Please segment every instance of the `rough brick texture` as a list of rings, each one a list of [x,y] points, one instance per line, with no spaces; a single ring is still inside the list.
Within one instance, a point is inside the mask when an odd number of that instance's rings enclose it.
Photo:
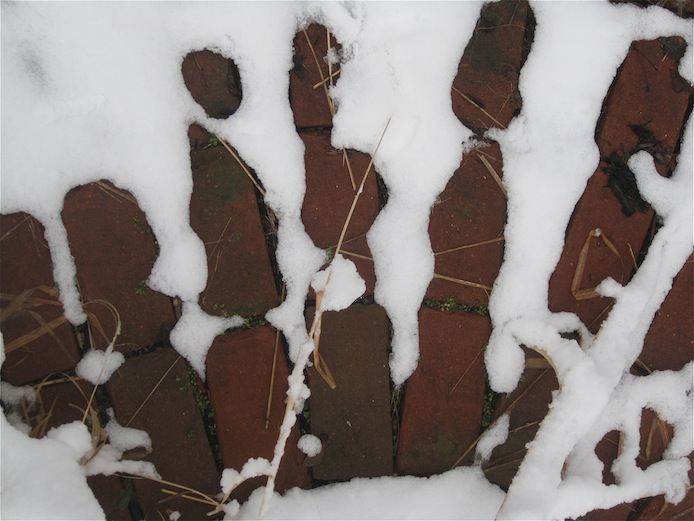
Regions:
[[[284,349],[280,337],[276,355],[275,373],[269,422],[265,425],[269,390],[271,380],[276,341],[276,331],[269,327],[262,327],[217,337],[207,357],[207,380],[214,409],[221,452],[225,467],[240,470],[249,458],[263,457],[271,460],[278,433],[284,414],[288,372]],[[306,488],[310,486],[308,472],[304,464],[304,455],[297,448],[299,431],[297,423],[290,434],[276,483],[276,490],[280,492],[296,486]],[[231,497],[244,501],[255,487],[264,486],[266,480],[258,478],[241,485]]]

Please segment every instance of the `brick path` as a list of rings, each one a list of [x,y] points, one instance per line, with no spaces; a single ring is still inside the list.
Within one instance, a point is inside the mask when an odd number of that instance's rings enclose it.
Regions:
[[[95,302],[104,299],[116,306],[124,326],[117,348],[125,353],[128,361],[96,395],[103,421],[106,408],[113,407],[119,422],[149,431],[155,447],[149,458],[166,479],[215,495],[223,467],[238,468],[250,456],[270,456],[282,414],[288,362],[284,341],[261,317],[278,302],[282,289],[274,258],[274,221],[242,167],[213,136],[194,124],[189,130],[194,186],[190,209],[192,226],[207,246],[209,279],[200,304],[209,314],[241,314],[249,319],[249,327],[217,338],[208,356],[208,382],[202,382],[168,344],[168,334],[179,313],[179,303],[144,286],[158,249],[145,218],[132,196],[103,181],[80,187],[67,195],[63,216],[77,268],[79,288],[90,315],[90,326],[74,330],[63,320],[55,293],[50,260],[40,224],[22,214],[0,216],[0,284],[3,295],[24,295],[24,304],[1,324],[6,346],[13,348],[2,370],[3,379],[15,384],[49,382],[41,387],[41,405],[49,420],[36,431],[78,418],[91,387],[74,379],[74,366],[84,350],[107,344],[98,331],[112,332],[115,322],[109,310]],[[343,246],[367,282],[366,295],[342,313],[325,314],[321,351],[338,384],[332,391],[313,369],[308,374],[312,396],[292,433],[277,486],[280,491],[294,486],[309,487],[357,476],[400,474],[430,475],[472,461],[474,441],[494,417],[511,410],[511,437],[484,467],[489,480],[507,488],[548,404],[557,380],[539,358],[531,357],[519,389],[507,396],[489,392],[482,359],[490,328],[487,310],[488,295],[502,261],[506,200],[499,182],[503,161],[494,143],[465,157],[432,211],[430,230],[437,270],[420,311],[421,359],[418,369],[403,389],[393,389],[388,377],[389,322],[382,309],[373,302],[374,273],[364,235],[387,197],[378,176],[370,176]],[[606,298],[577,299],[571,285],[581,251],[588,240],[587,260],[578,289],[589,289],[607,275],[625,282],[631,278],[647,249],[655,224],[653,212],[615,194],[624,190],[619,166],[638,148],[654,152],[661,175],[668,175],[677,161],[677,144],[692,103],[692,91],[675,73],[682,42],[667,39],[634,43],[611,88],[595,135],[603,158],[571,218],[564,251],[549,288],[551,309],[575,312],[595,331],[612,303]],[[331,113],[321,82],[328,74],[327,65],[314,59],[327,53],[326,29],[314,24],[296,35],[289,95],[298,132],[306,147],[307,192],[302,215],[308,233],[319,247],[333,250],[357,183],[370,158],[357,152],[333,150],[330,145]],[[460,63],[451,94],[453,110],[463,123],[477,131],[506,126],[523,104],[517,89],[518,75],[532,39],[534,19],[525,1],[506,0],[485,6],[477,30]],[[692,358],[694,299],[691,292],[693,272],[691,257],[654,322],[635,373],[677,368]],[[185,519],[203,519],[210,507],[162,492],[159,484],[113,476],[89,479],[109,519],[153,519],[179,509]],[[187,56],[181,72],[192,95],[211,117],[224,118],[236,111],[243,95],[235,64],[206,50]],[[655,498],[588,514],[585,519],[666,519],[692,517],[693,494],[675,508]],[[667,438],[667,426],[644,414],[642,465],[655,461]],[[302,431],[320,436],[325,450],[317,457],[307,458],[295,448]],[[607,464],[617,455],[618,434],[608,434],[597,450]],[[243,501],[253,488],[247,484],[234,495]],[[24,345],[22,335],[49,330]],[[314,303],[310,294],[306,314],[310,320]],[[599,238],[588,235],[598,227],[604,232]]]

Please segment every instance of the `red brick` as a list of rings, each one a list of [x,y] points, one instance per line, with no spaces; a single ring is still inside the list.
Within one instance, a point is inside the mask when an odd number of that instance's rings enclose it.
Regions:
[[[328,127],[332,125],[332,117],[326,97],[325,90],[321,87],[314,89],[314,85],[321,81],[321,76],[310,48],[305,34],[299,30],[294,39],[294,66],[290,74],[290,84],[289,95],[296,128],[315,127]],[[323,72],[323,77],[328,78],[328,66],[323,59],[327,53],[327,36],[325,27],[317,24],[312,24],[306,30]],[[335,39],[331,37],[331,47],[336,45]],[[333,69],[340,68],[338,63]],[[334,79],[335,83],[339,76]]]
[[[305,156],[306,174],[306,193],[302,209],[302,218],[307,232],[317,246],[324,249],[335,248],[355,195],[350,179],[347,167],[343,162],[343,153],[330,147],[330,136],[328,132],[299,132],[306,148]],[[378,189],[376,178],[372,170],[367,180],[352,217],[346,234],[343,249],[367,257],[371,256],[365,237],[379,211]],[[355,263],[360,274],[365,280],[367,286],[366,293],[372,295],[375,282],[373,262],[352,255],[342,254]],[[368,166],[369,160],[368,156],[354,151],[348,151],[349,158],[356,184],[358,186]]]
[[[219,492],[219,476],[189,378],[191,371],[186,362],[170,349],[162,349],[152,353],[129,359],[112,377],[107,384],[119,424],[147,431],[152,439],[153,451],[145,460],[153,462],[163,479],[188,486],[212,496]],[[204,519],[206,513],[212,509],[208,506],[178,498],[159,505],[160,500],[171,497],[159,491],[163,485],[145,480],[133,480],[139,503],[147,519],[158,519],[157,510],[163,513],[167,507],[181,511],[183,519]],[[156,386],[156,390],[129,425],[130,420]],[[166,374],[157,388],[157,382]],[[170,372],[165,374],[176,360]]]
[[[185,84],[195,101],[203,107],[208,116],[215,118],[226,118],[235,112],[240,105],[242,94],[242,88],[238,70],[232,60],[207,50],[188,53],[182,63],[182,73]]]
[[[503,0],[499,2],[486,4],[482,9],[477,26],[461,60],[451,94],[453,111],[468,128],[483,130],[492,127],[506,126],[520,109],[521,101],[517,86],[519,73],[525,56],[524,42],[529,9],[526,0]],[[471,100],[489,114],[472,104]],[[464,98],[461,93],[467,96],[470,100]]]
[[[441,473],[451,468],[456,461],[475,440],[479,434],[485,388],[485,377],[482,352],[490,335],[490,323],[488,317],[466,313],[452,313],[423,308],[419,314],[420,338],[420,360],[417,368],[406,384],[397,450],[396,465],[399,474],[429,475]]]
[[[147,288],[145,284],[157,255],[154,239],[145,217],[130,194],[116,188],[108,182],[98,182],[76,188],[67,195],[62,214],[77,269],[77,277],[87,310],[95,315],[109,336],[115,331],[115,320],[110,310],[97,303],[89,305],[90,301],[101,299],[108,301],[118,310],[122,324],[122,330],[115,347],[123,352],[167,340],[169,331],[175,322],[171,298]],[[108,342],[95,332],[95,346],[104,346]]]
[[[265,425],[269,387],[271,379],[276,340],[275,330],[269,327],[261,327],[216,338],[207,358],[207,379],[214,408],[220,447],[225,467],[240,470],[245,462],[251,457],[264,457],[271,461],[279,429],[284,416],[288,369],[281,338],[278,345],[270,417],[267,429]],[[304,455],[297,448],[299,432],[297,423],[290,434],[276,483],[276,490],[283,492],[290,488],[311,486],[308,472],[304,465]],[[265,485],[265,479],[257,478],[240,486],[232,497],[244,501],[253,489]]]
[[[632,253],[638,255],[653,219],[653,211],[638,212],[626,217],[617,198],[608,187],[608,177],[605,171],[607,164],[604,159],[599,169],[589,180],[584,193],[576,207],[569,226],[561,259],[550,282],[549,304],[552,311],[573,311],[594,331],[598,329],[612,300],[600,297],[577,301],[571,293],[571,284],[582,247],[590,231],[599,227],[607,239],[612,242],[619,253],[619,258],[611,252],[603,238],[592,239],[580,288],[592,288],[608,275],[623,283],[628,282],[634,269]],[[673,86],[676,64],[672,58],[663,54],[660,42],[636,42],[628,54],[608,97],[597,141],[603,159],[609,158],[612,153],[622,154],[636,151],[640,143],[630,125],[640,125],[648,128],[659,142],[660,153],[655,155],[665,162],[658,166],[662,174],[667,171],[667,163],[681,133],[689,99],[687,92],[677,92]]]
[[[56,295],[52,296],[40,291],[35,292],[29,297],[45,299],[54,303],[24,309],[11,315],[2,322],[2,332],[6,348],[15,340],[41,327],[39,320],[49,323],[62,317],[63,310],[54,287],[50,254],[44,238],[44,230],[38,221],[23,212],[0,216],[0,291],[13,298],[28,290],[43,286],[54,289]],[[2,368],[2,379],[18,386],[39,379],[55,372],[68,371],[74,367],[80,358],[76,340],[70,324],[64,321],[52,330],[55,335],[46,334],[34,340],[25,346],[9,352]],[[12,304],[10,300],[3,300],[3,309]]]
[[[508,412],[510,416],[509,436],[504,444],[495,449],[490,460],[484,467],[487,479],[507,490],[525,454],[525,445],[534,438],[541,420],[546,416],[552,397],[552,391],[558,389],[558,383],[552,369],[542,369],[526,368],[520,384],[514,392],[502,396],[496,405],[494,417],[498,417],[502,414]]]
[[[432,246],[435,256],[435,272],[440,275],[478,284],[491,288],[498,273],[503,257],[503,240],[450,252],[446,251],[503,237],[506,213],[506,197],[488,169],[479,158],[483,156],[498,175],[502,172],[500,157],[499,146],[495,145],[465,156],[460,167],[454,174],[432,210],[429,229]],[[488,302],[488,290],[434,277],[429,286],[426,297],[432,299],[444,299],[450,297],[467,304],[485,306]],[[481,155],[481,151],[492,156]]]
[[[207,286],[200,298],[201,307],[210,314],[238,313],[246,315],[262,314],[278,303],[272,269],[262,226],[254,185],[224,147],[217,147],[190,151],[194,183],[190,206],[191,226],[205,244],[208,261],[208,277]]]
[[[656,314],[645,340],[643,350],[639,358],[652,369],[666,370],[678,370],[692,359],[694,354],[694,328],[691,323],[694,315],[694,295],[692,291],[694,284],[694,256],[691,256],[673,282],[673,286],[660,309]]]
[[[393,468],[393,454],[388,360],[389,328],[387,317],[383,309],[376,305],[355,305],[338,313],[330,312],[323,314],[320,342],[320,355],[330,369],[338,386],[332,390],[313,368],[309,372],[311,432],[321,439],[323,447],[321,457],[313,467],[313,478],[323,480],[346,480],[355,477],[372,477],[392,474]],[[312,320],[313,309],[306,313]]]

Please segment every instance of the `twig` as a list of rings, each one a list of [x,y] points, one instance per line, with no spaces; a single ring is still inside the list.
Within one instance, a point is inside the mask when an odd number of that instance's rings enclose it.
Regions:
[[[161,377],[137,409],[130,418],[125,425],[126,427],[129,426],[155,392],[166,377],[169,374],[181,357],[179,354],[174,361]]]
[[[478,109],[501,128],[507,128],[504,124],[500,122],[492,115],[487,111],[468,96],[462,92],[454,86],[452,86],[452,90],[458,94],[471,104]]]
[[[496,238],[487,240],[465,245],[460,246],[444,250],[439,252],[435,252],[434,255],[436,256],[454,252],[458,251],[495,243],[502,242],[505,240],[504,237],[498,237]]]
[[[229,153],[235,159],[242,169],[246,175],[251,181],[255,187],[264,198],[265,196],[265,191],[256,180],[244,163],[233,149],[222,139],[218,136],[215,136],[218,140],[225,148]]]
[[[485,156],[481,155],[482,154],[477,154],[478,159],[480,160],[487,169],[501,190],[505,197],[507,197],[507,192],[500,177],[496,171],[492,166]]]

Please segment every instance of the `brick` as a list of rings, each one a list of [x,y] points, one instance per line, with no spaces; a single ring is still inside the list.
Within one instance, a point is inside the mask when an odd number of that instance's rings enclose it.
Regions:
[[[15,297],[26,291],[41,286],[54,289],[56,295],[52,296],[38,290],[31,297],[45,299],[54,303],[24,309],[11,315],[2,322],[1,326],[5,347],[9,346],[11,342],[41,326],[38,320],[49,323],[62,317],[63,310],[54,287],[50,254],[44,238],[44,228],[32,217],[22,212],[0,216],[0,287],[0,292]],[[25,346],[8,353],[2,368],[2,379],[18,386],[40,379],[52,373],[72,370],[81,356],[70,324],[64,321],[52,330],[55,335],[46,334],[34,340]],[[3,300],[3,310],[12,302]]]
[[[506,215],[506,197],[488,169],[479,158],[484,157],[499,176],[502,172],[501,163],[501,153],[496,144],[479,151],[466,155],[431,211],[429,230],[433,250],[435,254],[435,270],[437,274],[482,285],[491,288],[497,275],[503,259],[503,240],[453,251],[449,250],[502,238]],[[484,306],[488,304],[488,290],[451,281],[434,278],[427,289],[426,297],[432,299],[444,299],[451,297],[467,304]],[[493,157],[482,156],[480,151]]]
[[[128,193],[116,188],[108,182],[103,181],[81,186],[72,190],[66,197],[62,214],[76,266],[79,285],[86,304],[86,310],[94,314],[109,335],[115,331],[115,320],[110,310],[102,305],[87,303],[99,299],[109,301],[118,311],[122,324],[121,334],[116,344],[117,349],[124,352],[166,341],[175,321],[173,306],[170,298],[149,288],[145,284],[157,255],[155,241],[144,214],[140,211],[134,198]],[[101,347],[108,343],[99,335],[95,335],[95,345]]]
[[[597,330],[611,304],[611,299],[599,297],[578,301],[571,293],[571,284],[582,247],[591,229],[600,228],[604,237],[592,240],[580,288],[594,287],[608,275],[624,283],[629,281],[634,270],[633,265],[651,226],[653,213],[650,209],[642,213],[637,211],[628,217],[623,213],[621,204],[608,185],[609,180],[606,169],[613,153],[624,156],[642,148],[655,152],[659,170],[665,174],[669,168],[688,106],[688,93],[676,91],[672,76],[676,74],[676,63],[672,56],[663,53],[662,44],[656,41],[634,43],[620,70],[606,102],[597,140],[603,160],[595,174],[589,180],[585,190],[574,211],[566,236],[565,246],[560,261],[550,281],[549,304],[553,311],[573,311],[593,330]],[[640,141],[633,127],[638,124],[652,134],[652,139]],[[619,257],[613,254],[605,241],[605,236],[619,252]]]
[[[208,116],[223,119],[233,114],[238,108],[241,102],[242,94],[242,87],[238,69],[233,61],[208,50],[203,50],[188,54],[183,61],[181,70],[185,84],[194,100],[203,107]]]
[[[321,76],[312,53],[305,34],[299,30],[294,39],[294,66],[290,73],[290,82],[289,95],[296,128],[317,127],[330,127],[332,123],[332,117],[326,97],[325,90],[321,87],[314,89],[314,85],[321,81]],[[328,75],[328,66],[323,59],[327,53],[327,42],[326,27],[316,24],[312,24],[305,30],[318,59],[325,79]],[[335,39],[331,37],[331,47],[336,45]],[[334,69],[339,67],[339,63]]]
[[[694,284],[694,256],[691,256],[673,281],[673,286],[659,310],[656,314],[644,342],[644,348],[639,357],[645,364],[654,369],[665,370],[678,370],[692,359],[694,354],[694,327],[692,327],[692,318],[694,314],[694,295],[692,291]]]
[[[307,232],[317,246],[324,249],[335,248],[355,194],[350,179],[347,167],[343,162],[343,153],[330,147],[330,134],[326,132],[311,132],[303,131],[300,135],[305,145],[306,193],[302,209],[302,218]],[[365,236],[379,211],[378,185],[373,170],[367,180],[352,217],[346,234],[343,249],[361,256],[371,257]],[[365,280],[367,286],[366,293],[372,295],[375,282],[374,270],[372,261],[351,255],[343,254],[354,262],[360,274]],[[348,153],[356,185],[360,183],[369,163],[369,156],[350,150]]]
[[[207,362],[207,379],[215,415],[221,452],[225,467],[240,470],[248,458],[259,457],[271,459],[284,414],[288,372],[288,367],[281,339],[278,345],[270,418],[267,429],[265,425],[269,387],[271,378],[276,339],[275,330],[269,327],[261,327],[217,337],[208,355]],[[288,440],[276,483],[276,490],[282,492],[293,487],[309,488],[310,481],[307,469],[304,465],[304,455],[298,449],[299,430],[297,422],[293,428]],[[238,487],[232,497],[243,502],[255,488],[265,485],[265,478],[256,478]]]
[[[190,151],[193,176],[193,190],[190,206],[191,226],[205,244],[208,262],[208,277],[207,286],[200,298],[201,307],[210,314],[238,313],[245,315],[262,314],[277,304],[277,294],[254,187],[240,166],[222,146]]]
[[[520,384],[512,393],[501,396],[496,405],[494,419],[506,412],[510,413],[509,435],[507,441],[493,451],[490,461],[484,465],[485,474],[490,481],[505,489],[509,486],[525,454],[525,447],[535,436],[540,421],[546,416],[552,397],[552,391],[558,389],[558,383],[552,369],[544,369],[526,368]]]
[[[313,467],[313,478],[321,480],[346,480],[356,477],[371,477],[389,475],[393,472],[393,454],[388,360],[389,324],[384,310],[376,305],[355,305],[338,313],[328,312],[323,314],[320,344],[320,354],[332,372],[338,386],[332,391],[313,368],[309,372],[311,432],[321,439],[323,445],[322,456]],[[307,316],[312,320],[313,310],[308,309]]]
[[[153,462],[163,479],[185,485],[213,496],[219,492],[219,476],[189,378],[191,370],[185,361],[170,349],[161,349],[152,353],[128,359],[106,384],[111,397],[117,419],[121,424],[147,431],[152,439],[153,451],[145,460]],[[203,519],[211,507],[179,498],[160,504],[161,500],[171,497],[159,491],[163,485],[145,480],[133,480],[139,503],[146,519],[158,519],[157,511],[164,512],[166,508],[180,510],[183,519]],[[175,361],[174,365],[129,425],[131,418]]]
[[[466,313],[452,313],[424,308],[419,312],[420,340],[420,360],[417,368],[406,384],[395,466],[399,474],[428,475],[439,474],[451,468],[456,461],[475,440],[479,434],[485,388],[485,377],[482,352],[489,338],[491,326],[488,317]]]
[[[451,94],[453,111],[468,128],[479,130],[485,130],[491,127],[506,126],[520,109],[521,101],[517,86],[519,74],[527,51],[525,47],[526,29],[529,10],[527,2],[523,0],[503,0],[499,2],[485,4],[481,11],[479,20],[472,37],[466,48],[460,63]],[[470,98],[465,99],[461,93]],[[476,107],[473,102],[483,109]]]

